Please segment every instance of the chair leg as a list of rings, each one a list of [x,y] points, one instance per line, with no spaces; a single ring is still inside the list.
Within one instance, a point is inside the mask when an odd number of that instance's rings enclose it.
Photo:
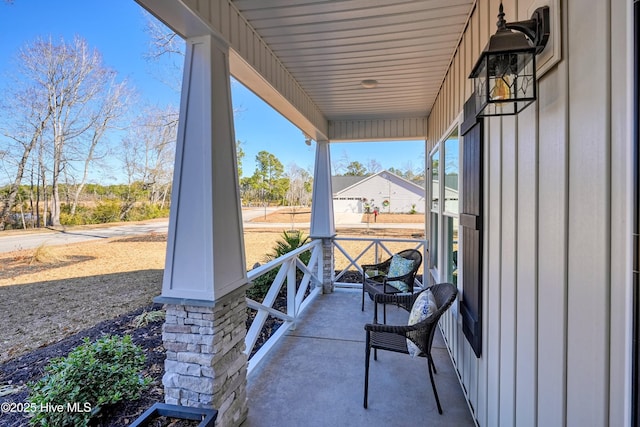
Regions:
[[[363,282],[362,287],[362,298],[361,307],[361,311],[364,311],[364,304],[365,286]]]
[[[369,369],[370,351],[370,347],[369,343],[370,343],[369,333],[367,333],[366,343],[365,356],[365,368],[364,391],[364,400],[363,405],[365,409],[368,407],[368,381]]]
[[[436,387],[433,376],[433,372],[432,368],[433,362],[430,356],[428,358],[428,366],[430,379],[434,395],[436,401],[439,414],[443,413],[441,405],[439,399]]]
[[[386,316],[386,308],[387,304],[383,304],[383,322],[386,326],[387,323]]]

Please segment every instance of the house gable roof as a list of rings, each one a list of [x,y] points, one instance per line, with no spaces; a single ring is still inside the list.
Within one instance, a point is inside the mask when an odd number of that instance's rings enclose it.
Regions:
[[[366,178],[366,176],[331,176],[332,190],[334,194],[335,194],[360,182]]]

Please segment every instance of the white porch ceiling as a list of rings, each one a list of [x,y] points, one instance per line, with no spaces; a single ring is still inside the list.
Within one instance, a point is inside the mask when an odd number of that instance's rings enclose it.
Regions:
[[[297,1],[232,0],[234,4],[329,120],[425,117],[434,101],[471,9],[473,0],[391,1],[387,0]],[[379,83],[377,88],[365,89],[359,83],[365,79],[375,79]]]
[[[314,138],[329,136],[330,129],[337,129],[340,134],[349,135],[353,126],[361,125],[363,135],[368,132],[371,138],[401,139],[426,134],[426,120],[476,0],[415,0],[411,1],[367,0],[137,0],[141,4],[184,37],[201,34],[203,25],[226,38],[237,56],[231,60],[232,74]],[[284,70],[284,76],[273,72],[274,64],[264,66],[265,56],[263,49],[267,50],[269,59]],[[378,80],[378,87],[366,90],[359,83],[366,79]]]

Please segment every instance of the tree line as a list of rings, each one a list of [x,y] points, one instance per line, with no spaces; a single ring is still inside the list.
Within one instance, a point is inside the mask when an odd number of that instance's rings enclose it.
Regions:
[[[311,202],[313,182],[313,177],[310,172],[294,164],[289,165],[286,171],[279,159],[273,154],[266,151],[260,151],[255,158],[256,167],[252,176],[240,178],[240,190],[242,199],[244,204],[258,205],[309,206]],[[375,160],[369,160],[367,167],[358,161],[351,161],[345,153],[334,165],[333,175],[338,176],[359,176],[364,177],[372,175],[382,170],[380,163]],[[403,169],[391,167],[389,171],[412,182],[420,184],[425,180],[424,169],[414,168],[409,161]],[[245,156],[242,144],[239,140],[236,147],[239,174],[242,175],[242,163]]]
[[[252,175],[247,177],[241,177],[239,181],[240,185],[240,192],[243,204],[248,205],[270,205],[309,206],[311,202],[311,196],[313,183],[312,176],[310,172],[294,164],[290,164],[286,171],[280,160],[273,154],[263,150],[257,153],[255,160],[256,167]],[[244,152],[241,146],[242,142],[237,142],[238,173],[242,176],[242,162],[244,158]]]
[[[378,161],[374,160],[369,160],[367,166],[358,161],[350,161],[346,155],[343,155],[336,163],[334,170],[334,176],[361,176],[363,177],[372,175],[381,171],[382,167]],[[412,162],[408,161],[403,169],[392,167],[387,170],[396,175],[418,184],[424,183],[425,179],[424,171],[424,167],[420,168],[415,168]]]

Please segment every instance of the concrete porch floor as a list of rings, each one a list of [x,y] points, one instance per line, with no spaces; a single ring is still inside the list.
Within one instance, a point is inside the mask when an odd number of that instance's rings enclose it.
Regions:
[[[380,351],[376,362],[371,357],[368,410],[363,408],[365,324],[372,321],[373,303],[366,297],[364,313],[360,309],[361,291],[337,289],[333,294],[319,295],[302,317],[297,328],[286,335],[248,378],[248,417],[242,427],[267,427],[384,426],[475,426],[447,351],[439,333],[435,337],[432,353],[437,371],[435,380],[443,410],[442,416],[438,413],[430,382],[425,358],[412,359],[409,355]],[[387,324],[405,324],[409,313],[395,307],[387,307]]]

